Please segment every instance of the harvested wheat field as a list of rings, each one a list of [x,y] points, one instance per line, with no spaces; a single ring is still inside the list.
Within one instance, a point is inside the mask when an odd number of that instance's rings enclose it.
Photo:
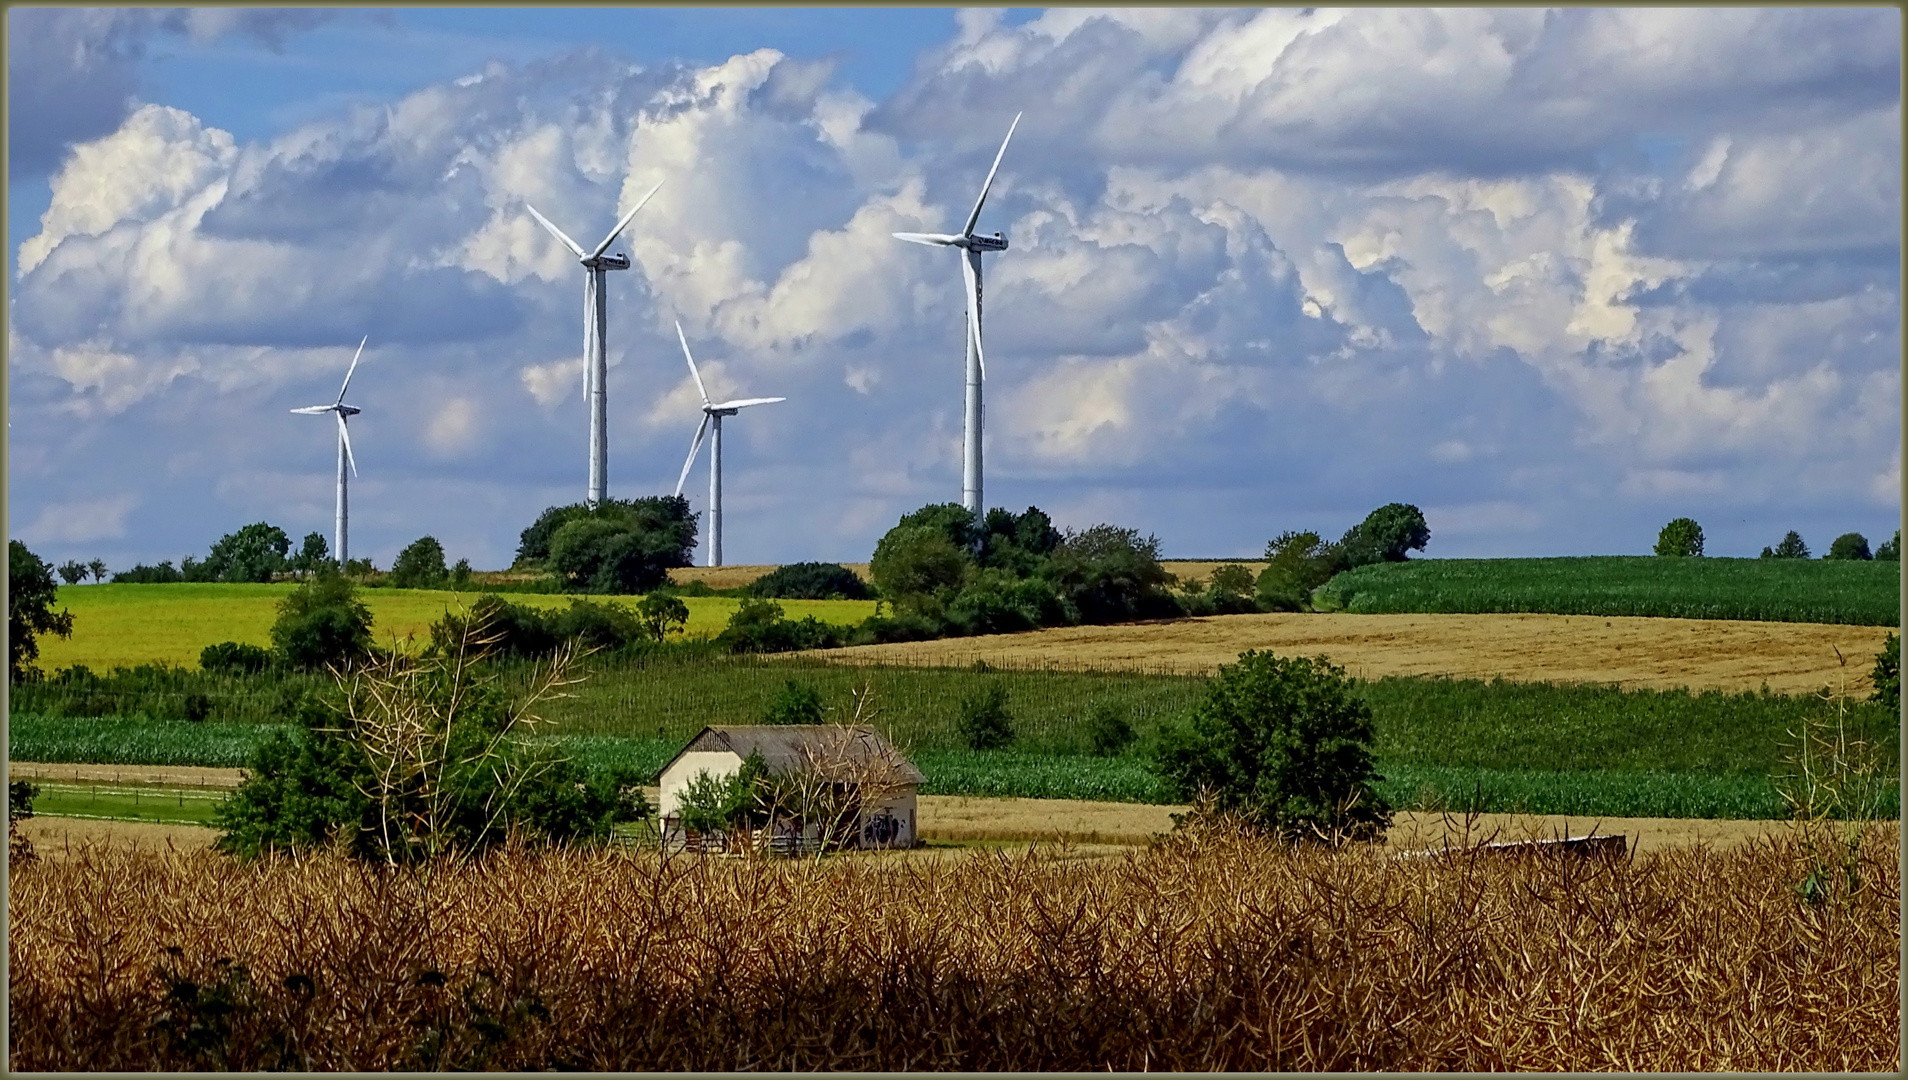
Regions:
[[[1794,883],[1846,849],[1781,840],[1613,859],[1387,859],[1372,851],[1298,850],[1211,830],[1113,859],[1071,861],[1026,851],[957,859],[775,862],[516,850],[419,874],[325,856],[243,865],[202,852],[100,851],[16,868],[10,906],[11,1068],[23,1070],[751,1069],[974,1070],[1893,1070],[1897,1067],[1899,826],[1874,828],[1813,904],[1800,899]]]
[[[1523,681],[1614,683],[1629,688],[1745,691],[1763,686],[1780,693],[1811,693],[1846,677],[1849,693],[1867,694],[1869,670],[1891,629],[1848,625],[1548,615],[1306,613],[1234,615],[1149,623],[1059,628],[1016,634],[844,648],[803,654],[841,662],[963,667],[978,660],[1003,667],[1055,666],[1207,673],[1248,649],[1328,657],[1357,677],[1431,675]]]

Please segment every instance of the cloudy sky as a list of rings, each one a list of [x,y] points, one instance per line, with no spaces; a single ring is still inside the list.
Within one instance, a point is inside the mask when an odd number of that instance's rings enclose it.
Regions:
[[[609,486],[618,498],[671,491],[699,414],[672,324],[679,319],[715,394],[787,396],[725,425],[726,561],[862,560],[901,512],[959,498],[963,307],[957,257],[891,239],[890,232],[957,230],[1014,113],[1025,112],[980,223],[1012,244],[986,261],[987,503],[1045,509],[1064,526],[1110,521],[1159,535],[1169,556],[1252,556],[1285,528],[1336,534],[1386,501],[1423,507],[1436,556],[1646,553],[1669,517],[1697,517],[1713,555],[1753,555],[1794,527],[1819,554],[1839,532],[1891,535],[1900,509],[1901,13],[1893,9],[1142,10],[104,10],[11,8],[9,41],[9,532],[51,559],[174,560],[251,521],[331,534],[335,442],[330,422],[287,410],[332,401],[360,337],[371,338],[353,383],[352,551],[382,565],[427,532],[481,569],[508,564],[520,530],[546,506],[581,500],[588,470],[580,353],[583,271],[524,212],[527,200],[588,246],[659,180],[664,185],[617,245],[636,265],[609,278]],[[707,450],[686,491],[704,509]]]

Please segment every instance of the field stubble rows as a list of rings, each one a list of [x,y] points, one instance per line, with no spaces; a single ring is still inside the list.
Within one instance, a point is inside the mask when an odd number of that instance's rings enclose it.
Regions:
[[[1808,693],[1844,684],[1850,694],[1866,695],[1869,672],[1890,628],[1846,625],[1557,615],[1281,613],[1208,617],[1166,622],[1059,628],[1027,633],[843,648],[804,654],[836,662],[958,667],[980,661],[1002,668],[1093,666],[1101,669],[1207,674],[1249,649],[1327,657],[1358,677],[1437,675],[1460,678],[1610,684],[1630,688],[1753,691],[1765,686],[1776,693]]]

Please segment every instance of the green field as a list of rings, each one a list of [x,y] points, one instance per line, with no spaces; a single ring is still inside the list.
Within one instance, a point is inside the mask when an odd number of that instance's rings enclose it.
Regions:
[[[211,825],[215,807],[228,793],[221,790],[156,786],[138,786],[34,781],[37,792],[32,804],[36,815],[200,825]]]
[[[911,754],[928,778],[927,793],[1170,802],[1143,758],[1161,723],[1185,716],[1202,694],[1202,678],[1085,671],[990,671],[890,667],[846,668],[795,658],[728,657],[708,650],[672,649],[638,658],[602,661],[574,696],[545,709],[554,736],[587,765],[622,763],[651,773],[703,725],[757,723],[765,704],[792,678],[815,686],[836,718],[845,718],[852,688],[871,686],[879,709],[874,721]],[[1825,707],[1812,697],[1642,690],[1419,677],[1383,679],[1355,684],[1374,712],[1384,793],[1402,807],[1465,806],[1476,798],[1483,809],[1618,816],[1770,817],[1784,809],[1768,778],[1783,771],[1788,734]],[[174,672],[177,683],[233,695],[204,723],[151,720],[142,715],[94,718],[39,715],[48,688],[17,687],[10,753],[16,760],[235,766],[288,712],[282,694],[319,685],[316,680],[244,680]],[[961,698],[996,680],[1006,684],[1018,738],[1011,750],[980,753],[961,748],[954,726]],[[1103,759],[1087,755],[1080,721],[1101,702],[1124,710],[1140,737],[1124,756]],[[1849,711],[1851,734],[1874,742],[1883,761],[1898,760],[1899,724],[1894,715],[1860,703]],[[237,707],[240,723],[220,718]]]
[[[1900,566],[1899,562],[1609,556],[1517,559],[1423,559],[1371,565],[1339,574],[1313,594],[1319,609],[1363,613],[1534,613],[1662,617],[1896,626],[1900,624]]]
[[[299,586],[291,584],[103,584],[59,587],[56,605],[75,615],[72,638],[41,636],[39,666],[47,671],[78,664],[100,671],[152,663],[196,666],[202,648],[226,640],[268,647],[278,601]],[[373,634],[380,643],[409,639],[428,642],[430,624],[479,594],[434,590],[369,588],[358,591],[373,616]],[[874,613],[873,601],[779,601],[790,619],[813,615],[825,622],[853,625]],[[691,616],[686,631],[691,635],[712,635],[722,630],[741,600],[727,597],[684,597]],[[510,602],[549,609],[567,606],[573,596],[524,593],[508,595]],[[636,597],[581,597],[629,605]]]

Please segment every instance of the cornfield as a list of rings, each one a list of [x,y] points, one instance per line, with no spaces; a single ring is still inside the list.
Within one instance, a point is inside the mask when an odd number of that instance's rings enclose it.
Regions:
[[[203,853],[85,850],[16,868],[10,907],[12,1069],[781,1069],[1142,1070],[1896,1070],[1899,826],[1872,828],[1857,846],[1809,848],[1803,834],[1719,851],[1699,847],[1611,861],[1479,855],[1404,860],[1368,850],[1296,850],[1217,830],[1194,832],[1118,859],[1078,860],[1062,851],[935,857],[930,853],[769,863],[612,850],[537,852],[514,847],[477,861],[395,872],[326,855],[245,865]],[[1827,883],[1804,899],[1796,884],[1806,874]]]

